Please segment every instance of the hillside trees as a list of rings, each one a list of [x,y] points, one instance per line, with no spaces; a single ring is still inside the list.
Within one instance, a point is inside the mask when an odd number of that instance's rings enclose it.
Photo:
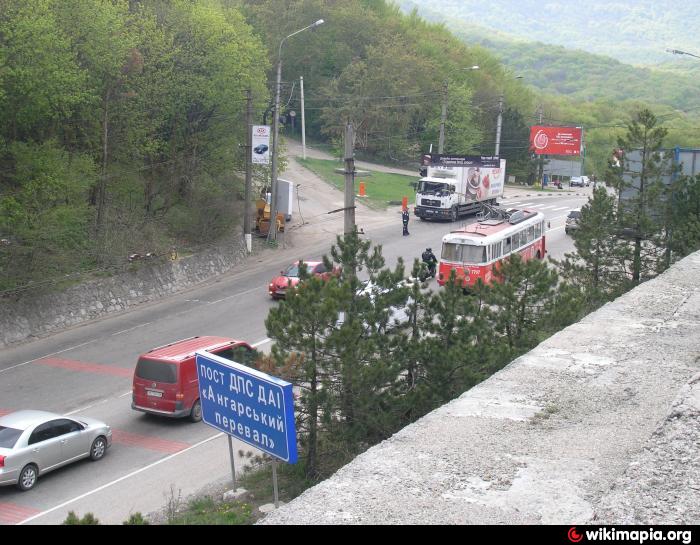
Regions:
[[[200,2],[146,0],[142,2],[110,1],[6,0],[0,13],[0,207],[4,212],[0,221],[0,236],[10,242],[0,249],[1,288],[6,288],[97,265],[102,267],[123,263],[130,252],[163,251],[175,238],[186,243],[203,243],[219,236],[236,221],[237,214],[232,197],[236,182],[231,173],[243,157],[237,146],[245,140],[242,120],[245,88],[251,88],[259,106],[266,101],[265,62],[259,55],[262,46],[240,13],[216,0]]]

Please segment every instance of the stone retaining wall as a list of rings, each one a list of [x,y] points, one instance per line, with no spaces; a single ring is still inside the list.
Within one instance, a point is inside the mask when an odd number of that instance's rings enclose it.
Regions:
[[[123,311],[133,306],[172,294],[200,283],[227,271],[245,259],[247,255],[243,239],[205,251],[196,255],[153,264],[144,261],[135,262],[130,270],[108,278],[91,280],[58,293],[37,294],[29,291],[16,299],[0,299],[0,347],[26,340],[32,337],[40,337],[115,312]]]

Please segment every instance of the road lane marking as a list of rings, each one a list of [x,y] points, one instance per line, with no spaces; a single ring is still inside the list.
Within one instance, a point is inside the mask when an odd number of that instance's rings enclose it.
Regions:
[[[88,363],[78,361],[59,358],[44,358],[35,361],[39,364],[73,371],[100,374],[123,377],[131,377],[133,373],[132,369],[113,366]]]
[[[179,452],[187,448],[191,445],[185,442],[168,440],[144,435],[132,433],[121,430],[113,430],[113,442],[121,445],[168,453],[170,454]]]
[[[0,373],[23,366],[41,359],[60,354],[92,343],[97,342],[98,338],[90,341],[77,345],[70,347],[60,351],[55,352],[30,360],[24,362],[19,364],[0,370]]]
[[[153,322],[148,322],[121,331],[114,333],[111,334],[111,336],[115,336],[124,333],[129,332],[134,330],[151,324]]]
[[[19,523],[26,518],[41,512],[37,509],[36,509],[8,502],[0,502],[0,522],[7,524],[15,524]]]
[[[46,515],[110,487],[134,476],[149,470],[154,467],[192,450],[202,445],[225,435],[221,432],[199,442],[186,449],[170,455],[144,467],[134,471],[110,482],[78,496],[49,509],[29,517],[18,523],[18,525],[23,525],[36,519]]]
[[[245,292],[240,292],[224,298],[209,302],[208,304],[214,304],[234,298],[243,295],[254,292],[260,290],[264,290],[264,287],[257,287],[244,291]]]
[[[253,348],[257,348],[259,346],[272,342],[272,339],[268,338],[266,338],[262,340],[255,343],[251,345]]]
[[[564,206],[566,207],[555,208],[554,211],[557,211],[566,209],[570,209],[570,207],[568,206]]]
[[[554,207],[557,205],[549,205],[551,206],[546,206],[541,209],[544,210],[555,208]]]

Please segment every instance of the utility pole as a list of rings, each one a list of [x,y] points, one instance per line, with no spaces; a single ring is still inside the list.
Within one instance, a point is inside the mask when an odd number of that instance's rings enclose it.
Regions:
[[[344,156],[345,162],[345,169],[344,173],[345,179],[344,207],[345,211],[344,218],[344,234],[347,235],[355,232],[355,202],[354,179],[355,170],[354,161],[354,141],[353,126],[349,121],[346,126],[345,137],[345,152]]]
[[[277,71],[275,101],[273,124],[272,158],[271,167],[271,183],[270,224],[267,239],[269,243],[277,240],[277,192],[277,158],[279,151],[279,126],[280,104],[281,80],[281,73],[282,65],[281,54],[277,64]]]
[[[497,122],[497,129],[496,138],[495,151],[494,155],[499,157],[502,125],[503,105],[504,100],[504,96],[501,94],[499,97],[498,115]]]
[[[544,155],[540,155],[539,160],[538,175],[538,179],[539,183],[543,185],[544,167]],[[539,125],[542,125],[543,121],[543,106],[541,103],[538,107]]]
[[[438,150],[438,154],[443,154],[444,150],[445,131],[445,127],[447,115],[448,86],[448,82],[445,78],[443,85],[443,97],[440,128]]]
[[[246,116],[246,152],[245,161],[246,165],[245,176],[244,209],[244,236],[247,249],[249,253],[252,252],[251,212],[251,198],[252,176],[252,135],[253,109],[252,94],[251,90],[246,90],[247,105]]]
[[[304,94],[304,82],[303,75],[300,79],[301,108],[301,117],[302,149],[302,158],[306,160],[306,154],[305,131],[305,117]]]

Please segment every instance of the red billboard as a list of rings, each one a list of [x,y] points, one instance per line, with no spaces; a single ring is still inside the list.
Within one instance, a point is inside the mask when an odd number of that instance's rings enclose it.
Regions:
[[[581,145],[582,129],[578,127],[562,127],[540,126],[532,126],[530,136],[530,147],[533,152],[537,154],[576,156],[580,156]]]

